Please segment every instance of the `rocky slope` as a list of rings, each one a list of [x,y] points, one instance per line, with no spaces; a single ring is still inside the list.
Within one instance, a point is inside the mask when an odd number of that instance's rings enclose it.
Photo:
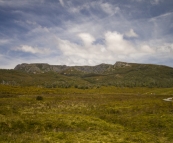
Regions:
[[[41,63],[27,64],[25,63],[17,65],[14,70],[6,70],[0,69],[0,84],[11,85],[31,86],[48,87],[78,87],[87,88],[96,86],[106,86],[129,87],[173,87],[173,68],[171,67],[161,65],[143,64],[131,63],[121,62],[117,62],[113,65],[107,64],[102,64],[94,66],[77,66],[55,65],[50,65],[45,63]]]
[[[51,65],[44,63],[36,63],[30,64],[22,63],[24,64],[20,64],[15,67],[14,70],[18,70],[27,72],[28,73],[36,73],[47,72],[52,71],[56,72],[60,72],[67,69],[68,67],[64,65]]]
[[[130,66],[130,64],[123,62],[117,62],[113,65],[107,64],[102,64],[94,66],[74,66],[58,65],[51,65],[44,63],[37,63],[27,64],[25,63],[17,65],[14,69],[15,70],[26,71],[24,72],[31,73],[42,73],[51,71],[59,73],[64,72],[67,70],[75,70],[85,73],[93,73],[100,74],[110,70],[113,68],[117,67],[121,67]]]

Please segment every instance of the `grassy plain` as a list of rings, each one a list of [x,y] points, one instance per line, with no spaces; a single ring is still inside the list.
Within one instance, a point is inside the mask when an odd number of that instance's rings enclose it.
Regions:
[[[88,89],[64,88],[50,88],[28,87],[12,86],[0,85],[0,142],[5,143],[75,143],[77,142],[82,143],[127,143],[169,143],[173,142],[173,103],[163,101],[163,99],[173,96],[173,88],[118,88],[113,86]],[[43,98],[38,98],[39,96]]]

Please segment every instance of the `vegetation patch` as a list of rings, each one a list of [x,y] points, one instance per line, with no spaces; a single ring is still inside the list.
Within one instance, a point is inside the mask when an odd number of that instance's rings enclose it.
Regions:
[[[72,88],[65,89],[63,88],[49,89],[45,88],[29,87],[21,88],[19,87],[3,86],[4,87],[0,95],[0,142],[13,142],[19,143],[26,142],[51,143],[58,142],[62,143],[67,142],[96,142],[139,143],[139,142],[146,143],[168,143],[173,142],[173,102],[165,102],[163,99],[170,97],[170,93],[172,94],[173,89],[169,88],[168,89],[154,88],[126,88],[104,87],[93,89],[87,89],[87,90]],[[7,88],[11,96],[5,97]],[[41,102],[38,101],[37,97],[41,98]]]
[[[37,95],[36,100],[43,100],[43,97],[42,96],[38,96]]]

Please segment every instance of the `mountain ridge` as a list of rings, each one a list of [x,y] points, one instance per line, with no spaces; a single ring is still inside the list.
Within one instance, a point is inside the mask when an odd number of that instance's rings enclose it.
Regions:
[[[165,66],[163,65],[145,64],[134,63],[130,63],[118,61],[116,63],[112,65],[113,64],[107,64],[103,63],[98,65],[92,66],[85,65],[83,66],[75,66],[57,65],[50,65],[46,63],[33,63],[29,64],[25,63],[19,64],[14,68],[14,70],[18,70],[27,72],[28,73],[41,73],[53,71],[54,72],[60,73],[62,72],[70,69],[73,70],[73,69],[79,71],[86,73],[95,73],[100,74],[110,70],[113,69],[117,68],[130,67],[134,65],[146,65],[161,66]]]
[[[52,88],[59,87],[70,87],[87,88],[103,86],[129,87],[173,87],[173,68],[164,65],[144,64],[133,63],[121,62],[119,61],[112,65],[110,64],[102,64],[94,66],[77,66],[55,65],[50,65],[46,63],[35,63],[29,64],[25,63],[17,65],[14,69],[10,70],[6,70],[0,69],[0,84],[10,85],[31,86],[35,86]]]

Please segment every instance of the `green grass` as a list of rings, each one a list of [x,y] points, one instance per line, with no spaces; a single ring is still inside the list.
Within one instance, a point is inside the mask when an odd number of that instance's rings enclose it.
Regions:
[[[79,89],[80,88],[72,88],[74,87],[68,88],[47,88],[31,86],[27,87],[28,86],[15,86],[1,85],[0,83],[0,97],[8,97],[22,95],[30,95],[35,94],[33,95],[39,94],[37,95],[44,94],[125,94],[146,95],[170,95],[172,94],[173,96],[173,88],[156,88],[138,87],[131,88],[127,87],[123,87],[107,86],[103,86],[95,87],[87,89],[83,88]]]
[[[75,142],[86,143],[90,142],[93,143],[103,142],[108,143],[161,143],[168,143],[173,142],[173,103],[163,101],[163,99],[173,96],[173,88],[167,88],[163,89],[159,88],[127,88],[107,87],[103,87],[91,89],[85,89],[67,88],[69,89],[59,88],[51,89],[31,87],[14,87],[1,85],[0,89],[0,142],[4,143],[8,142],[13,143],[71,143],[77,143]],[[42,100],[38,100],[38,96],[41,97]]]

